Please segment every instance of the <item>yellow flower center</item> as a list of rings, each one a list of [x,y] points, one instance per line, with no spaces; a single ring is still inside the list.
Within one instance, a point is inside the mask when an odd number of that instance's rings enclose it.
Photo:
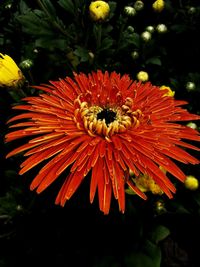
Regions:
[[[90,105],[86,102],[81,102],[79,98],[76,99],[75,102],[79,107],[75,110],[74,115],[74,120],[76,123],[78,129],[85,129],[90,136],[94,136],[98,135],[103,136],[109,141],[111,136],[116,133],[120,133],[125,132],[128,128],[132,127],[136,128],[140,125],[140,121],[143,116],[142,112],[138,109],[134,111],[132,109],[133,100],[131,98],[127,97],[124,104],[120,107],[103,107],[96,105]]]

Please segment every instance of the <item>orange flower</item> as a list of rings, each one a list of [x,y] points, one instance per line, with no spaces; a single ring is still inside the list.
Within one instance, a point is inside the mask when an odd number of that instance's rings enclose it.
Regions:
[[[167,178],[165,173],[159,168],[160,165],[168,172],[181,181],[185,180],[186,176],[170,158],[185,163],[197,164],[200,162],[184,150],[187,148],[200,150],[180,139],[184,139],[200,141],[197,131],[191,128],[177,123],[179,121],[196,120],[200,119],[197,115],[191,114],[180,106],[187,103],[183,101],[176,101],[173,97],[163,96],[166,92],[148,82],[144,83],[132,81],[128,75],[121,76],[115,72],[110,73],[98,71],[87,75],[74,73],[74,80],[68,77],[57,81],[51,81],[49,85],[34,86],[44,92],[38,96],[24,98],[27,104],[12,107],[17,110],[25,110],[26,112],[11,118],[9,122],[25,119],[25,121],[19,122],[9,127],[14,128],[22,128],[6,134],[6,142],[25,137],[36,136],[27,143],[15,149],[6,156],[10,157],[21,152],[28,151],[24,154],[27,158],[21,165],[20,174],[23,174],[43,161],[44,165],[31,183],[30,190],[37,189],[38,194],[44,190],[64,172],[68,169],[70,173],[66,178],[56,198],[56,204],[64,205],[66,201],[70,199],[83,180],[91,170],[90,201],[92,203],[97,189],[100,210],[107,214],[109,213],[112,193],[118,202],[120,211],[125,212],[125,187],[126,183],[137,194],[145,200],[147,196],[136,187],[129,176],[129,169],[133,171],[136,177],[142,174],[150,176],[170,199],[175,191],[173,183]]]

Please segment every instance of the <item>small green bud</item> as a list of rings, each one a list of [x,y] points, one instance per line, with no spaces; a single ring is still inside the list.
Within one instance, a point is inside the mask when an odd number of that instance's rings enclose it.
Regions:
[[[130,6],[125,6],[124,9],[124,13],[128,16],[135,16],[137,12],[136,12],[135,8],[134,8]]]
[[[156,28],[157,32],[162,34],[167,32],[167,26],[164,24],[158,24]]]
[[[155,30],[153,26],[150,25],[146,27],[145,30],[151,33],[153,33]]]
[[[22,61],[19,65],[21,69],[26,70],[32,69],[31,68],[33,65],[33,61],[29,59],[25,59],[27,60]]]
[[[138,58],[139,57],[139,53],[137,51],[133,51],[131,54],[132,59],[134,59],[134,60]]]
[[[134,4],[134,7],[136,11],[141,11],[144,7],[144,3],[143,2],[138,0],[138,2],[137,0]]]
[[[127,29],[129,33],[133,33],[135,31],[133,27],[132,26],[128,26]]]
[[[164,202],[162,200],[158,200],[155,204],[155,210],[158,215],[162,214],[167,212],[167,210],[166,210]]]
[[[8,10],[12,8],[12,5],[13,4],[9,3],[5,5],[5,9],[6,9]]]
[[[147,31],[145,31],[141,34],[141,38],[146,42],[150,41],[152,37],[151,33]]]
[[[198,128],[196,124],[197,123],[192,122],[188,122],[190,123],[187,123],[187,126],[191,128],[196,130]]]
[[[196,8],[194,7],[189,7],[188,12],[188,14],[192,14],[191,15],[196,13]]]
[[[188,82],[187,81],[186,86],[187,91],[194,91],[196,88],[196,86],[194,82]]]

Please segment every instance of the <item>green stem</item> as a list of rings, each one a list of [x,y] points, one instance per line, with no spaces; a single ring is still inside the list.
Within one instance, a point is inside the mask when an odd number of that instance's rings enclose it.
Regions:
[[[34,79],[31,71],[29,69],[28,73],[30,80],[31,84],[34,84]]]
[[[123,33],[125,29],[126,26],[127,28],[127,23],[128,19],[126,17],[123,21],[123,24],[122,22],[119,30],[119,33],[117,41],[117,45],[115,53],[117,54],[119,50],[119,48],[123,35]]]
[[[181,8],[183,7],[182,2],[182,0],[179,0],[180,9]]]
[[[98,31],[97,38],[96,43],[97,41],[97,51],[99,49],[101,45],[102,33],[102,25],[100,25],[102,24],[98,25]]]

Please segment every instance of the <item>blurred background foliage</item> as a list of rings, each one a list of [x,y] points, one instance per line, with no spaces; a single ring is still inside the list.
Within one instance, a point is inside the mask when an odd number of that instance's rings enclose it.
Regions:
[[[4,144],[4,137],[8,130],[6,122],[12,115],[11,105],[21,100],[17,92],[15,96],[4,88],[0,88],[0,112],[1,116],[0,127],[1,146],[0,195],[0,267],[30,266],[56,266],[129,267],[195,267],[200,266],[198,242],[200,238],[200,192],[187,189],[184,185],[176,181],[177,192],[173,200],[150,194],[148,200],[144,201],[133,195],[127,195],[127,206],[125,214],[120,214],[114,202],[110,214],[105,216],[99,212],[97,201],[92,205],[89,204],[89,182],[85,181],[78,191],[64,208],[55,206],[53,202],[58,184],[53,185],[39,196],[29,190],[29,185],[36,172],[36,169],[19,178],[19,164],[22,160],[20,155],[5,161],[5,156],[11,148],[13,144]],[[89,13],[90,0],[39,0],[35,1],[21,0],[2,0],[0,4],[0,52],[11,56],[22,70],[29,84],[35,85],[71,75],[74,71],[87,73],[98,69],[128,73],[132,79],[137,79],[138,72],[146,71],[152,84],[169,86],[175,93],[175,97],[189,102],[187,107],[192,113],[200,114],[199,98],[200,94],[200,5],[198,0],[166,0],[164,8],[161,12],[157,12],[152,8],[153,0],[133,1],[108,1],[110,8],[110,14],[105,20],[97,21],[92,20]],[[180,165],[187,175],[192,175],[199,179],[199,166],[184,166]],[[28,95],[37,93],[32,89],[27,89]],[[199,127],[198,121],[195,127]],[[199,157],[197,152],[194,156]]]

